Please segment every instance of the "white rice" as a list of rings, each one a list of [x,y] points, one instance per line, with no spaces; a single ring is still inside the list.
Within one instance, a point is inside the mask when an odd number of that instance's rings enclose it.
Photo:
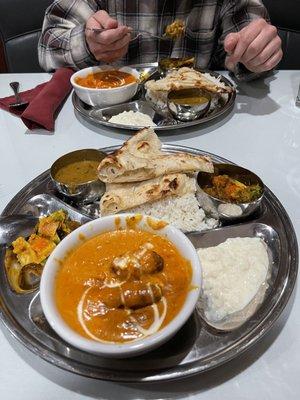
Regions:
[[[206,301],[205,312],[206,317],[211,321],[219,321],[233,313],[243,310],[251,301],[256,295],[262,285],[267,285],[266,281],[269,265],[269,261],[266,243],[258,237],[228,238],[225,242],[214,247],[199,249],[198,252],[202,267],[203,279],[203,297]]]
[[[185,232],[206,230],[211,229],[217,226],[218,222],[216,219],[211,218],[207,218],[202,208],[200,208],[199,204],[194,194],[190,193],[180,197],[176,196],[169,197],[161,200],[139,206],[126,211],[127,212],[138,213],[148,215],[155,218],[161,219],[171,224]]]
[[[215,84],[223,88],[225,88],[228,86],[223,82],[221,80],[221,76],[217,77],[214,76],[209,73],[202,73],[202,76],[214,84]]]
[[[156,126],[156,124],[154,123],[149,115],[142,113],[138,111],[134,111],[130,110],[131,111],[123,111],[122,113],[112,116],[109,120],[109,122],[119,124],[131,126],[139,126],[143,127]]]

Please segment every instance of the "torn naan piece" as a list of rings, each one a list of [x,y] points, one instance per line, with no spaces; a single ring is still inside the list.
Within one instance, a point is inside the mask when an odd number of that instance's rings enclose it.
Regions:
[[[167,154],[161,150],[162,144],[155,133],[152,128],[146,128],[140,131],[127,141],[123,145],[119,150],[103,159],[98,168],[99,179],[106,183],[113,183],[136,182],[143,181],[167,174],[178,173],[192,173],[200,171],[212,173],[214,169],[210,158],[206,156],[194,155],[187,153],[175,153]]]
[[[100,203],[100,212],[101,216],[113,214],[133,208],[140,205],[162,199],[171,196],[182,196],[189,193],[196,193],[196,181],[194,177],[189,177],[184,174],[168,174],[170,175],[161,176],[157,178],[137,183],[108,184],[106,188],[106,192],[102,197]]]
[[[176,90],[188,88],[200,88],[214,94],[219,93],[228,93],[232,92],[232,88],[226,85],[218,79],[208,73],[203,73],[191,68],[183,67],[176,70],[173,70],[168,73],[166,77],[158,80],[150,80],[145,83],[145,88],[150,91],[157,91],[168,92],[172,90]]]

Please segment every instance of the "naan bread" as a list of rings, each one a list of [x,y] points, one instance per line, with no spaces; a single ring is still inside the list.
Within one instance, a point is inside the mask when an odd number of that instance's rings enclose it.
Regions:
[[[184,174],[170,174],[142,182],[137,183],[107,184],[106,188],[106,192],[102,197],[100,203],[100,212],[101,216],[113,214],[130,209],[139,205],[151,202],[175,195],[178,196],[182,196],[188,193],[196,193],[196,183],[195,178],[191,178]]]
[[[167,74],[167,76],[161,79],[157,80],[151,80],[145,83],[146,89],[150,91],[159,91],[168,92],[172,90],[176,90],[188,88],[200,88],[212,93],[229,93],[233,90],[222,82],[207,73],[202,73],[191,68],[183,67],[177,70],[174,70]]]
[[[155,133],[152,128],[145,128],[124,143],[120,150],[102,160],[98,168],[99,179],[106,183],[138,182],[154,178],[163,175],[174,173],[191,173],[199,171],[208,172],[213,172],[213,165],[209,157],[205,156],[193,155],[186,153],[181,153],[167,154],[161,151],[162,144]]]

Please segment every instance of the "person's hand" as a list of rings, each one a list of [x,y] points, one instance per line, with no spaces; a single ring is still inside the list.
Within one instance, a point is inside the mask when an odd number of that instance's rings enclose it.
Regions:
[[[261,18],[254,21],[237,33],[229,33],[224,40],[224,48],[227,54],[225,65],[229,70],[234,71],[235,66],[238,62],[243,64],[247,69],[253,72],[259,73],[273,69],[280,61],[283,55],[281,47],[281,40],[278,35],[276,27],[269,24],[263,19]]]
[[[129,44],[131,37],[129,28],[125,26],[119,26],[117,21],[109,16],[106,11],[101,10],[92,15],[88,20],[86,24],[86,28],[104,28],[109,30],[100,33],[96,33],[88,29],[85,30],[86,41],[91,52],[97,60],[109,63],[117,60],[123,57],[127,53]]]

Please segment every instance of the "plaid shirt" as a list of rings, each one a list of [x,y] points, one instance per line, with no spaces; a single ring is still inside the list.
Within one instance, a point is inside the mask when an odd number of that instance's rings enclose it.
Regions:
[[[136,29],[146,30],[156,35],[162,35],[166,26],[178,18],[187,21],[184,36],[174,41],[162,40],[146,37],[139,37],[131,41],[127,55],[120,60],[120,64],[131,64],[157,61],[158,57],[176,57],[195,56],[198,67],[213,69],[224,68],[225,52],[223,48],[223,40],[229,32],[237,32],[253,20],[260,17],[268,19],[267,11],[259,0],[116,0],[56,0],[46,11],[41,38],[39,44],[39,58],[41,66],[48,71],[54,70],[62,66],[68,66],[78,69],[99,64],[90,52],[85,39],[85,24],[91,15],[102,8],[120,23]]]

